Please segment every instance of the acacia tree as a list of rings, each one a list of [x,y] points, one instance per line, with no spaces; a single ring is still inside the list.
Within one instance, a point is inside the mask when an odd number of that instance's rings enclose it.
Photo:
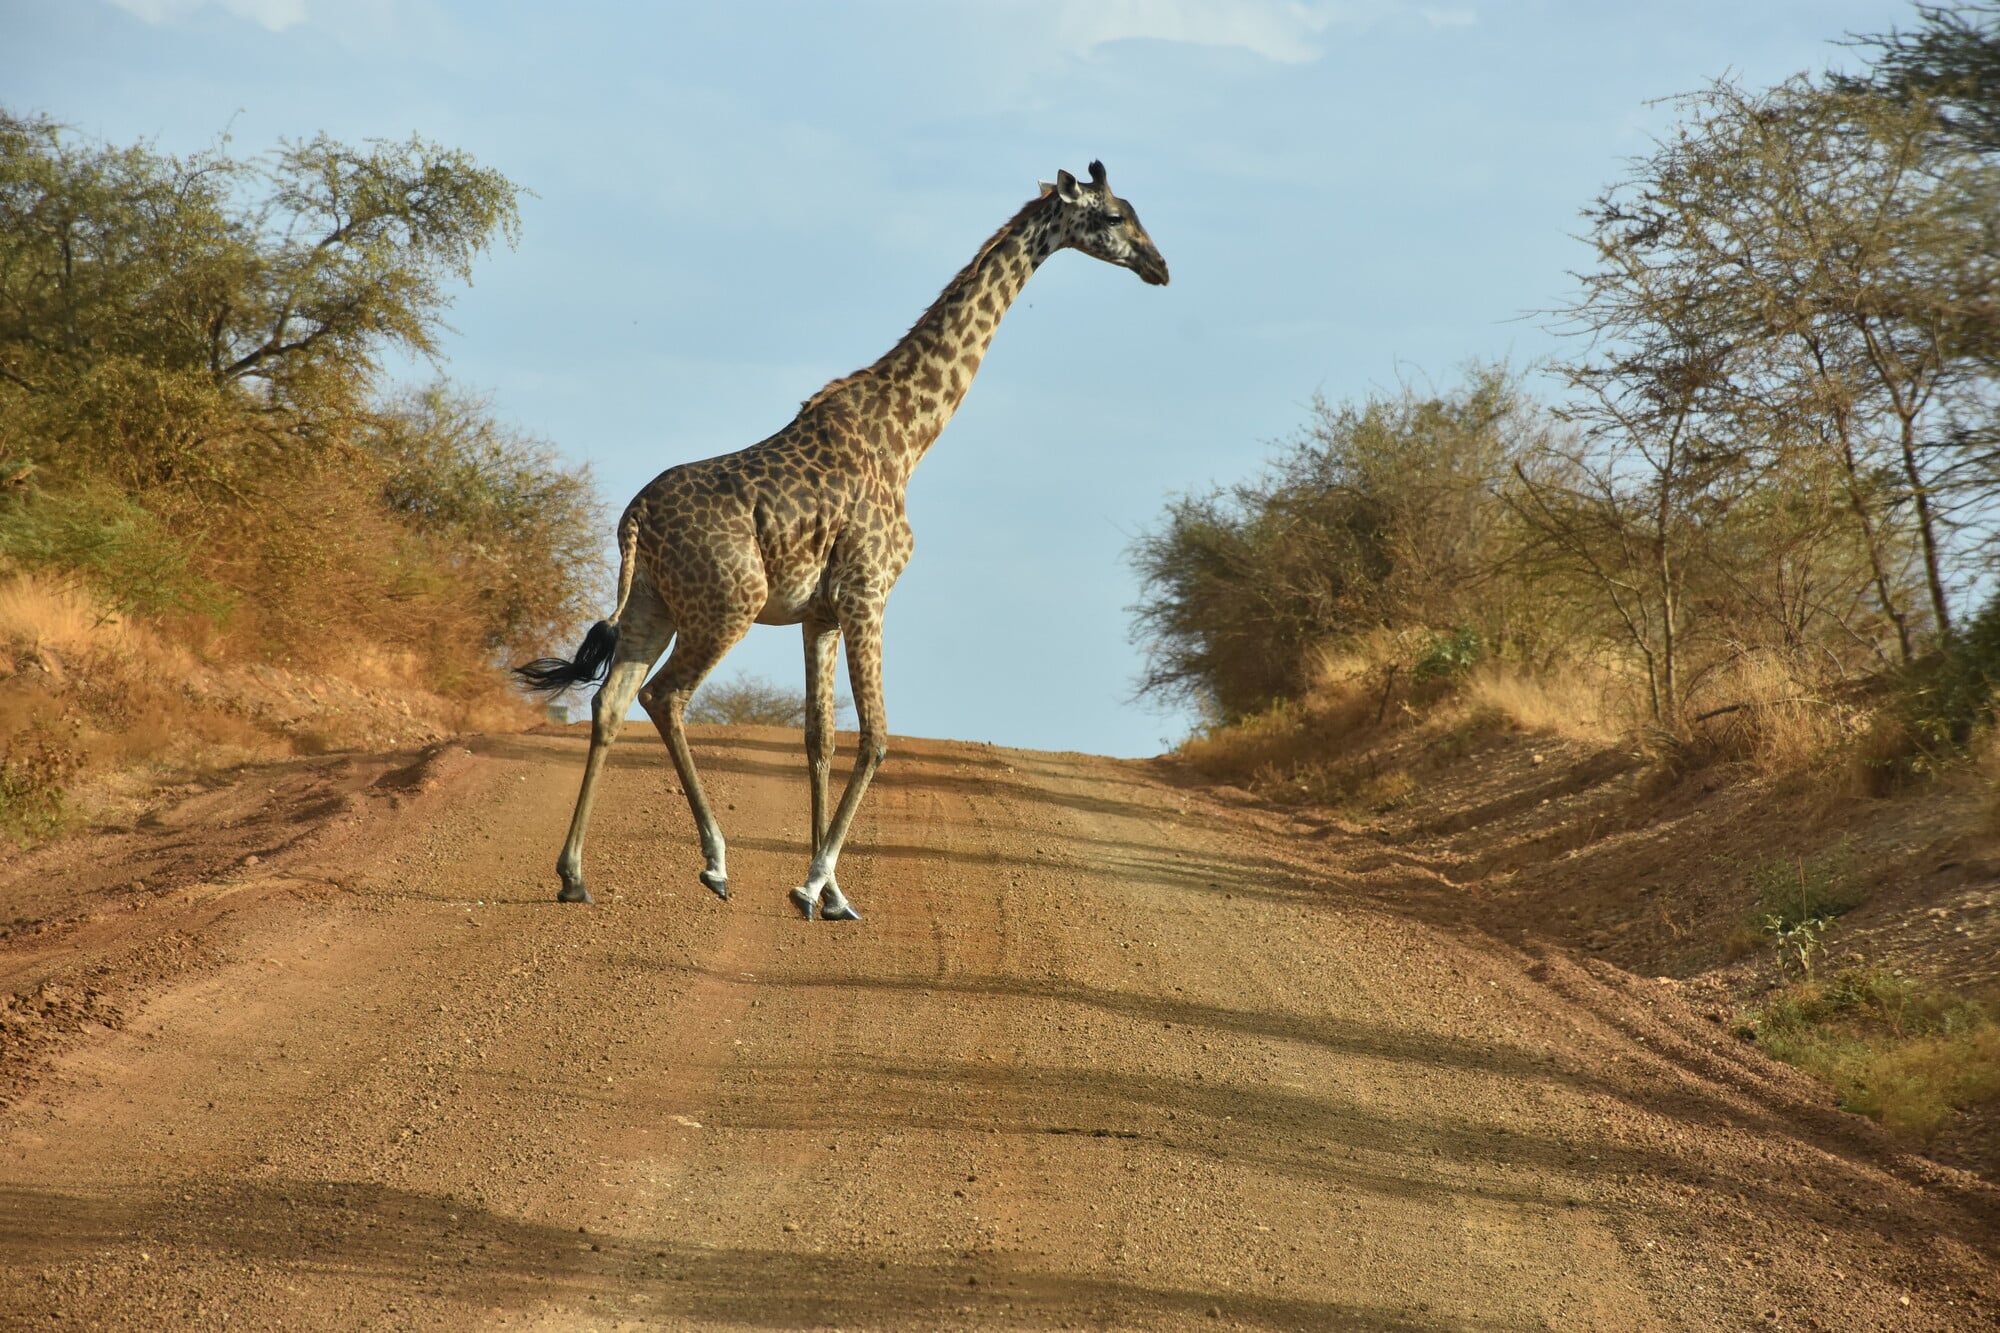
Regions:
[[[707,680],[690,701],[685,714],[688,722],[699,725],[759,725],[804,728],[809,707],[803,691],[790,690],[754,674],[740,673],[733,677]],[[851,713],[852,701],[843,694],[835,700],[836,719],[845,724]]]
[[[366,403],[384,350],[393,347],[432,356],[454,284],[495,240],[515,238],[519,187],[460,152],[416,139],[351,148],[322,137],[285,145],[267,158],[235,159],[223,147],[185,157],[79,140],[54,121],[0,113],[0,408],[16,429],[0,428],[0,448],[114,472],[130,489],[191,481],[226,482],[244,448],[322,443]]]
[[[1765,91],[1722,80],[1679,101],[1675,127],[1586,213],[1593,259],[1560,321],[1579,349],[1557,367],[1571,394],[1558,413],[1568,429],[1532,432],[1476,465],[1430,470],[1426,419],[1457,421],[1458,401],[1319,410],[1312,434],[1255,483],[1180,499],[1133,550],[1145,593],[1135,610],[1150,664],[1141,689],[1196,694],[1230,717],[1306,686],[1313,647],[1371,627],[1425,625],[1511,603],[1643,672],[1652,719],[1674,729],[1718,711],[1697,698],[1743,659],[1777,657],[1806,698],[1833,680],[1911,663],[1960,642],[1954,599],[1987,574],[2000,534],[2000,68],[2000,5],[1920,6],[1921,30],[1869,39],[1881,56],[1863,77],[1789,80]]]
[[[1603,608],[1643,665],[1650,713],[1655,721],[1670,727],[1677,722],[1682,697],[1681,668],[1688,633],[1687,566],[1693,558],[1687,547],[1698,531],[1689,520],[1690,479],[1685,466],[1690,453],[1685,422],[1666,421],[1658,434],[1623,433],[1616,428],[1623,411],[1615,399],[1598,402],[1599,423],[1578,437],[1580,447],[1552,443],[1537,459],[1517,461],[1513,481],[1504,491],[1527,537],[1513,558],[1532,580],[1545,586],[1576,583]]]
[[[1689,581],[1741,484],[1746,462],[1739,442],[1726,430],[1732,349],[1714,335],[1712,308],[1631,240],[1632,218],[1608,203],[1598,211],[1597,268],[1584,278],[1585,295],[1569,312],[1589,339],[1584,356],[1554,366],[1575,392],[1556,414],[1575,428],[1573,435],[1549,437],[1537,453],[1516,462],[1505,496],[1527,536],[1518,558],[1535,577],[1578,581],[1610,611],[1610,619],[1644,667],[1650,714],[1662,726],[1677,726],[1687,683],[1684,666],[1693,625]]]
[[[1991,517],[1989,474],[1965,424],[1981,412],[1988,386],[1980,332],[1996,283],[1988,221],[1999,195],[1992,170],[1944,137],[1927,106],[1825,89],[1800,78],[1759,93],[1723,81],[1684,100],[1677,129],[1590,213],[1598,265],[1583,276],[1584,295],[1564,313],[1591,349],[1564,369],[1585,395],[1579,413],[1600,449],[1637,455],[1649,482],[1655,656],[1664,674],[1677,675],[1677,607],[1670,509],[1686,515],[1711,574],[1750,589],[1767,566],[1742,539],[1742,508],[1809,526],[1786,539],[1793,552],[1855,550],[1864,558],[1875,605],[1905,662],[1916,653],[1918,633],[1949,634],[1951,573]],[[1806,605],[1840,615],[1840,632],[1866,645],[1870,635],[1838,588],[1796,589],[1767,598],[1801,636]],[[1775,486],[1823,497],[1828,480],[1837,481],[1839,505],[1762,503]],[[1609,482],[1630,479],[1632,468],[1613,464],[1585,473]],[[1848,544],[1818,526],[1830,520],[1851,528]],[[1822,574],[1851,562],[1819,559]]]
[[[512,244],[518,236],[518,187],[464,153],[415,138],[399,143],[377,141],[357,150],[322,136],[285,145],[259,172],[269,196],[248,222],[261,242],[238,308],[225,302],[210,306],[204,327],[209,368],[218,378],[261,379],[282,396],[332,370],[339,376],[373,373],[384,342],[431,356],[454,283],[469,282],[473,263],[498,237]]]

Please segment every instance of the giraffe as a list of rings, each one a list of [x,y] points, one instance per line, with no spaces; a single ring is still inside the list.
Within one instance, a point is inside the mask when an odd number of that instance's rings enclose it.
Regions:
[[[591,902],[582,872],[583,839],[604,763],[636,696],[670,752],[695,823],[705,863],[698,880],[725,901],[729,895],[725,840],[700,783],[685,733],[684,710],[694,690],[753,623],[802,625],[808,705],[804,735],[810,783],[811,829],[808,875],[789,897],[806,919],[859,920],[836,881],[837,862],[862,799],[888,751],[881,676],[881,629],[886,598],[914,550],[904,499],[911,475],[966,394],[1003,315],[1039,264],[1065,247],[1131,270],[1151,286],[1168,283],[1168,268],[1128,202],[1111,193],[1103,164],[1093,160],[1086,183],[1063,171],[991,236],[897,344],[875,363],[819,389],[784,429],[744,450],[667,469],[635,495],[617,526],[620,563],[614,611],[590,629],[573,659],[545,658],[514,669],[528,688],[550,694],[596,682],[590,744],[570,829],[558,859],[559,902]],[[838,805],[829,811],[836,654],[843,639],[859,727],[859,749]],[[672,652],[649,681],[647,675],[671,640]]]

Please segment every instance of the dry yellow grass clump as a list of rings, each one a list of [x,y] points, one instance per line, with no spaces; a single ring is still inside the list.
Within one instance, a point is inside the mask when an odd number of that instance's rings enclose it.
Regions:
[[[1724,664],[1707,679],[1700,702],[1690,705],[1689,726],[1727,757],[1745,760],[1759,773],[1770,775],[1808,771],[1817,767],[1834,751],[1858,739],[1870,726],[1870,711],[1859,703],[1830,695],[1822,681],[1808,678],[1782,656],[1768,653],[1745,653]]]
[[[1508,664],[1488,663],[1473,669],[1467,679],[1460,699],[1473,714],[1486,713],[1503,720],[1510,728],[1592,744],[1611,744],[1629,729],[1616,703],[1616,691],[1603,672],[1593,674],[1578,668],[1559,668],[1539,675]]]
[[[1709,672],[1679,731],[1667,732],[1651,719],[1643,674],[1629,663],[1584,660],[1538,667],[1488,658],[1461,670],[1426,675],[1424,653],[1434,636],[1383,633],[1319,656],[1311,687],[1301,696],[1229,725],[1210,728],[1183,748],[1183,755],[1214,774],[1239,779],[1327,759],[1390,734],[1515,730],[1587,746],[1664,745],[1681,755],[1744,765],[1755,775],[1837,774],[1843,784],[1869,786],[1868,768],[1883,762],[1877,752],[1909,749],[1896,720],[1863,697],[1833,694],[1774,654],[1745,654]]]
[[[1246,719],[1205,729],[1182,744],[1178,755],[1211,777],[1250,786],[1275,798],[1383,811],[1409,803],[1417,785],[1405,766],[1405,752],[1433,753],[1448,761],[1471,736],[1509,731],[1544,735],[1593,747],[1613,745],[1631,733],[1629,684],[1606,670],[1574,666],[1534,672],[1512,663],[1486,661],[1450,674],[1427,674],[1423,668],[1430,635],[1382,632],[1317,653],[1311,686],[1300,699],[1281,701]]]

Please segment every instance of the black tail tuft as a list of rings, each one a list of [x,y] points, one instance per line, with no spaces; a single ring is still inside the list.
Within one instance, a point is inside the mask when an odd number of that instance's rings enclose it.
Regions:
[[[598,683],[606,677],[619,639],[619,625],[610,621],[599,621],[588,631],[574,659],[545,658],[512,668],[525,689],[554,696],[573,686]]]

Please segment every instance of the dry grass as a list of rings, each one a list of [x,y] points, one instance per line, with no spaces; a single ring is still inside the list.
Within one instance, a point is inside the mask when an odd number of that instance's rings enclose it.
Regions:
[[[411,744],[466,730],[514,731],[533,724],[537,716],[488,673],[448,699],[422,687],[435,662],[414,649],[350,638],[311,670],[235,662],[201,653],[148,621],[115,615],[102,601],[75,584],[43,576],[0,576],[0,833],[22,841],[60,831],[75,815],[78,802],[115,775],[144,770],[164,778],[257,758]]]
[[[1353,758],[1369,737],[1383,730],[1393,706],[1393,695],[1374,694],[1361,677],[1318,687],[1308,699],[1297,703],[1280,703],[1262,713],[1229,725],[1212,728],[1183,742],[1177,753],[1211,778],[1247,786],[1278,798],[1328,804],[1343,803],[1369,774],[1351,772]]]
[[[1964,779],[1974,797],[1974,831],[1989,836],[2000,835],[2000,733],[1989,732],[1979,739],[1970,761],[1966,767]]]
[[[1383,812],[1409,804],[1417,782],[1400,762],[1376,751],[1406,737],[1423,740],[1428,763],[1450,762],[1495,732],[1517,730],[1595,745],[1610,744],[1624,734],[1618,701],[1625,684],[1606,672],[1571,667],[1537,675],[1511,664],[1485,662],[1458,678],[1420,680],[1414,667],[1436,636],[1386,632],[1319,652],[1309,693],[1230,725],[1211,728],[1183,743],[1177,753],[1210,777],[1247,785],[1275,799]]]
[[[1618,686],[1604,673],[1569,667],[1535,675],[1508,664],[1484,664],[1468,677],[1461,697],[1468,708],[1497,715],[1511,728],[1591,744],[1608,744],[1618,739],[1628,728],[1618,720],[1622,711],[1614,702]]]
[[[1775,653],[1742,654],[1710,674],[1698,699],[1690,705],[1690,726],[1725,757],[1744,761],[1764,775],[1807,773],[1824,768],[1827,755],[1858,740],[1869,724],[1865,713],[1849,702],[1827,697],[1823,683]]]
[[[1386,675],[1406,673],[1429,637],[1421,632],[1378,630],[1368,634],[1317,647],[1311,652],[1310,693],[1328,696],[1380,687]]]
[[[1373,813],[1385,813],[1406,807],[1414,803],[1420,795],[1420,786],[1412,774],[1403,768],[1390,768],[1366,778],[1360,782],[1353,794],[1354,802]]]
[[[1344,809],[1358,816],[1387,813],[1410,806],[1422,794],[1419,779],[1397,747],[1401,739],[1429,736],[1424,763],[1443,762],[1480,737],[1511,724],[1490,708],[1469,708],[1456,681],[1418,680],[1410,664],[1424,651],[1430,636],[1384,633],[1317,656],[1312,688],[1302,700],[1277,704],[1260,714],[1198,734],[1182,744],[1177,753],[1212,779],[1244,785],[1276,801]]]
[[[134,636],[121,618],[115,616],[98,600],[75,585],[43,577],[19,576],[0,582],[0,644],[18,651],[38,652],[45,649],[70,656],[128,646]]]
[[[1804,695],[1799,679],[1770,662],[1746,662],[1703,679],[1703,696],[1743,704],[1677,737],[1649,723],[1644,675],[1619,662],[1572,661],[1534,671],[1515,661],[1486,660],[1449,679],[1418,680],[1412,665],[1435,636],[1383,635],[1319,657],[1313,685],[1303,698],[1282,703],[1230,725],[1212,727],[1183,743],[1177,754],[1209,779],[1242,786],[1275,803],[1327,809],[1364,825],[1401,825],[1433,785],[1482,780],[1470,766],[1495,747],[1526,754],[1504,740],[1509,734],[1534,738],[1573,757],[1616,750],[1640,758],[1632,809],[1618,818],[1641,817],[1648,802],[1669,805],[1718,782],[1774,783],[1801,802],[1801,818],[1822,819],[1855,796],[1852,755],[1865,739],[1866,700],[1843,699],[1839,708]],[[1770,946],[1758,920],[1740,929],[1727,951],[1735,957]],[[2000,755],[1995,755],[1992,809],[2000,829]]]

